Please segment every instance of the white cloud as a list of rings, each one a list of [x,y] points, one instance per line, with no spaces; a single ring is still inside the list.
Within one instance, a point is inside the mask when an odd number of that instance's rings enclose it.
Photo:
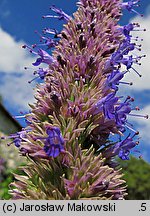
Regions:
[[[8,73],[18,72],[22,72],[23,71],[23,67],[30,64],[34,61],[28,53],[20,47],[26,42],[22,41],[17,42],[11,35],[6,32],[1,28],[0,29],[0,67],[0,71]]]
[[[33,92],[31,83],[29,86],[28,81],[33,78],[32,71],[33,70],[26,71],[24,70],[24,66],[30,66],[33,61],[34,63],[35,59],[29,53],[21,48],[21,46],[26,43],[23,41],[16,41],[14,37],[13,37],[2,29],[1,27],[0,30],[0,71],[1,75],[0,84],[0,93],[5,101],[11,105],[12,107],[16,107],[20,109],[27,109],[28,105],[27,106],[28,102],[33,102]]]
[[[137,36],[139,36],[139,38],[143,39],[142,43],[141,41],[137,42],[140,44],[140,42],[142,45],[142,50],[141,52],[137,51],[138,52],[133,51],[133,53],[137,53],[135,54],[140,55],[146,54],[146,57],[141,60],[142,65],[140,66],[133,66],[138,72],[142,74],[142,75],[141,79],[131,68],[131,72],[127,74],[124,80],[131,82],[133,82],[133,86],[129,88],[137,91],[146,90],[150,90],[150,38],[150,16],[148,13],[147,15],[143,17],[137,16],[130,21],[132,23],[139,23],[141,27],[139,28],[144,29],[146,29],[146,31],[138,31],[132,32],[132,35],[136,37]]]
[[[33,92],[33,86],[27,82],[32,79],[33,76],[29,75],[30,74],[25,74],[21,76],[15,76],[11,74],[7,74],[3,77],[2,78],[2,83],[0,86],[0,93],[2,96],[4,101],[7,101],[7,104],[13,108],[17,107],[17,110],[23,110],[29,109],[28,104],[29,103],[33,103],[33,97],[34,99]]]

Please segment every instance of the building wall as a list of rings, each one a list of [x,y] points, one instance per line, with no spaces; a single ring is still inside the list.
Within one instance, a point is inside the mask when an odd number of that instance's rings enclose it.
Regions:
[[[1,104],[0,107],[0,131],[6,134],[9,134],[14,133],[22,129],[21,128],[21,127],[17,121],[14,121],[16,120],[11,117],[11,116],[5,109]]]

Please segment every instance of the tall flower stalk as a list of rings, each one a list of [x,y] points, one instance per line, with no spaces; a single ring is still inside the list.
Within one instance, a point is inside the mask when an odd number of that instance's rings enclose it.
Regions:
[[[139,64],[140,59],[145,56],[133,56],[132,51],[140,48],[134,41],[131,32],[139,28],[139,24],[135,23],[131,23],[121,27],[118,22],[122,14],[122,10],[126,9],[130,12],[137,12],[133,9],[139,1],[131,1],[122,3],[120,0],[80,0],[77,4],[79,9],[74,13],[72,17],[54,6],[50,8],[57,15],[47,15],[42,18],[46,18],[64,20],[65,24],[62,31],[58,32],[56,29],[44,28],[43,35],[39,33],[41,44],[35,44],[31,47],[27,45],[22,46],[27,49],[33,54],[38,56],[36,61],[32,64],[37,67],[34,74],[45,82],[38,85],[36,91],[36,102],[31,106],[31,112],[24,116],[28,126],[16,134],[11,135],[22,156],[27,157],[27,165],[22,168],[25,174],[24,176],[15,175],[16,181],[11,184],[11,193],[14,199],[124,199],[126,192],[126,187],[125,182],[122,178],[122,174],[114,159],[118,156],[123,160],[128,160],[131,150],[139,144],[137,136],[139,132],[134,129],[128,121],[128,116],[138,116],[134,112],[140,109],[137,107],[133,107],[133,98],[129,96],[126,97],[118,96],[118,90],[121,84],[129,85],[133,84],[122,81],[128,72],[135,73],[135,75],[142,76],[139,72],[135,70],[134,64]],[[115,142],[110,140],[112,135],[120,138]],[[37,68],[42,63],[46,64],[46,68]],[[51,55],[49,49],[53,49]],[[124,133],[128,135],[123,136]]]

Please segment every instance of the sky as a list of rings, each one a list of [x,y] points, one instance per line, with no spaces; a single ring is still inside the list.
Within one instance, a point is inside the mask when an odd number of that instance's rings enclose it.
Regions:
[[[33,74],[34,69],[32,65],[36,58],[35,56],[30,54],[25,50],[20,47],[24,44],[30,45],[38,42],[39,38],[35,31],[41,32],[46,27],[54,28],[61,30],[63,22],[53,19],[42,19],[42,15],[50,14],[49,6],[54,5],[63,9],[67,14],[71,15],[76,9],[76,4],[77,0],[31,0],[0,0],[0,95],[2,95],[4,105],[10,113],[14,116],[18,115],[22,112],[27,113],[29,109],[28,103],[33,103],[34,99],[34,88],[36,85],[36,81],[29,85],[28,81],[34,77]],[[146,54],[146,57],[141,60],[142,65],[135,67],[142,75],[140,79],[133,71],[128,73],[124,80],[124,81],[133,82],[133,86],[121,86],[120,95],[130,95],[135,98],[134,104],[142,109],[139,112],[139,114],[150,114],[150,70],[149,72],[150,64],[150,45],[149,41],[150,35],[150,0],[141,0],[141,6],[136,10],[145,16],[141,17],[134,13],[125,12],[120,22],[120,25],[124,25],[130,22],[139,22],[142,29],[146,28],[146,32],[142,31],[137,32],[133,32],[136,36],[138,35],[144,41],[141,41],[142,47],[141,55]],[[150,119],[146,120],[143,118],[131,118],[131,122],[135,125],[136,129],[140,131],[140,142],[139,149],[144,159],[150,162]],[[23,70],[26,66],[32,68],[29,70]],[[19,120],[22,125],[24,120]],[[139,55],[138,50],[135,54]]]

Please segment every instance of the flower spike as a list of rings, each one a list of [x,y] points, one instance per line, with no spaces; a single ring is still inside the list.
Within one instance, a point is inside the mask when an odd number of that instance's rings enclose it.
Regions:
[[[116,162],[117,157],[123,160],[129,160],[132,150],[138,152],[138,146],[139,142],[137,129],[130,122],[128,116],[149,118],[147,115],[137,115],[134,113],[140,109],[134,105],[134,99],[130,96],[119,95],[119,89],[125,87],[122,85],[132,85],[132,81],[127,83],[124,79],[128,72],[134,72],[141,76],[141,75],[134,67],[134,65],[141,65],[141,60],[145,55],[135,55],[134,51],[141,51],[140,38],[132,36],[132,32],[141,30],[139,23],[130,23],[124,26],[119,26],[119,22],[121,15],[121,9],[126,9],[130,12],[138,13],[134,9],[138,4],[139,0],[132,0],[125,2],[118,0],[79,0],[77,10],[72,17],[68,16],[63,10],[53,6],[50,8],[56,15],[51,15],[43,16],[43,18],[55,18],[66,21],[62,31],[58,32],[55,28],[51,27],[44,28],[42,34],[36,32],[40,38],[40,43],[35,43],[32,47],[25,45],[22,47],[28,49],[30,53],[35,54],[38,59],[32,64],[37,67],[42,63],[47,64],[46,68],[36,68],[34,74],[42,79],[43,83],[36,85],[35,104],[30,104],[31,110],[25,117],[27,121],[27,126],[25,130],[12,135],[15,145],[19,147],[20,154],[24,157],[28,158],[27,165],[22,168],[25,174],[24,176],[16,175],[17,181],[11,184],[13,199],[42,199],[51,200],[58,199],[62,200],[83,199],[124,199],[126,195],[126,186]],[[111,141],[111,137],[117,138],[116,142]],[[122,138],[124,134],[126,138]]]

